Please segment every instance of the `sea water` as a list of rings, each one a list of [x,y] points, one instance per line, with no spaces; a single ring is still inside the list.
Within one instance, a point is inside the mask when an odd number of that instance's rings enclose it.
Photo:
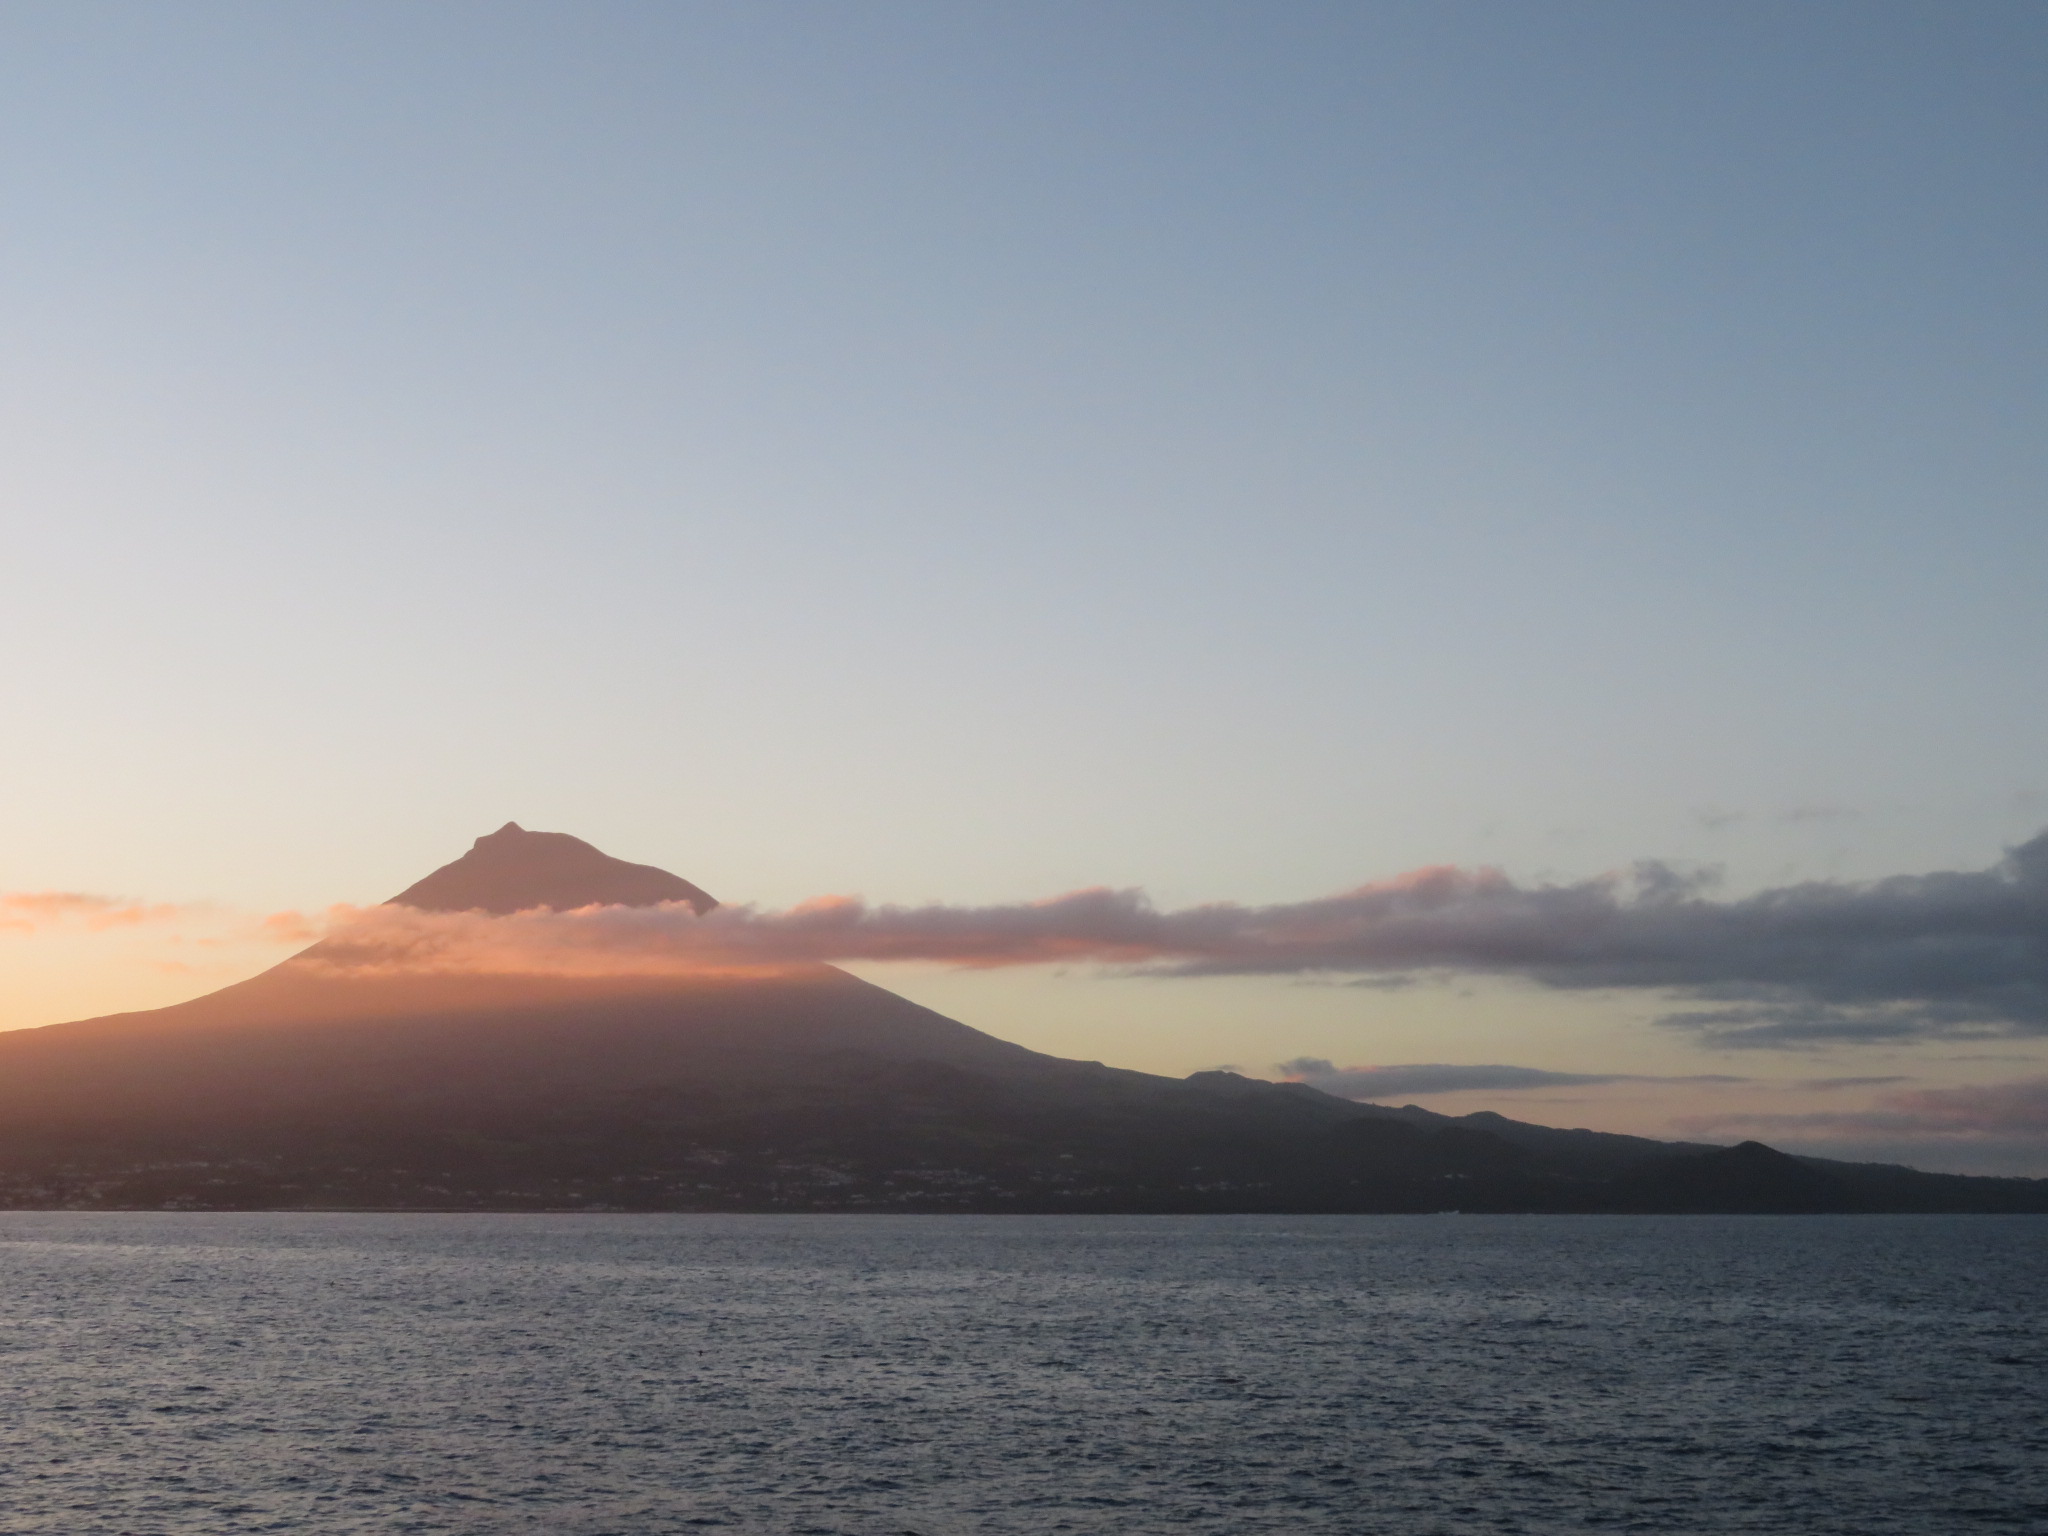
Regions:
[[[0,1531],[15,1533],[569,1533],[845,1533],[849,1536],[1086,1533],[1826,1533],[2048,1531],[2048,1218],[1195,1217],[1183,1218],[0,1213]]]

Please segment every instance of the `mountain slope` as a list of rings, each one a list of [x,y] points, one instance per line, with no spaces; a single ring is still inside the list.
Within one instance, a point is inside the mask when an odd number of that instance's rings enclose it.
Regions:
[[[1182,1081],[1046,1056],[994,1038],[824,964],[760,974],[633,976],[360,974],[322,963],[320,946],[255,978],[177,1006],[0,1035],[0,1206],[587,1208],[743,1210],[1243,1211],[2048,1209],[2048,1181],[1970,1179],[1812,1163],[1755,1147],[1715,1149],[1353,1103],[1308,1088],[1204,1072]],[[687,902],[701,914],[716,903],[698,887],[658,869],[612,859],[580,840],[506,825],[395,899],[434,912]]]

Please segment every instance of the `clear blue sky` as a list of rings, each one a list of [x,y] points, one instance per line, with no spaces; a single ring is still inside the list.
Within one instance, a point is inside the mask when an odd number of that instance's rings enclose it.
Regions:
[[[2048,419],[2048,10],[2037,4],[234,4],[0,4],[0,636],[0,889],[101,889],[257,909],[384,897],[510,817],[672,868],[728,899],[1016,900],[1087,884],[1146,885],[1163,902],[1296,899],[1442,861],[1570,880],[1647,855],[1723,864],[1732,892],[1799,878],[1984,866],[2048,822]],[[1220,1059],[1414,1060],[1439,1030],[1441,1058],[1584,1069],[1626,1032],[1561,1047],[1555,995],[1421,1002],[1262,984],[986,983],[924,981],[956,1013],[1084,1055],[1184,1070]],[[67,950],[67,1002],[95,1003],[93,969]]]

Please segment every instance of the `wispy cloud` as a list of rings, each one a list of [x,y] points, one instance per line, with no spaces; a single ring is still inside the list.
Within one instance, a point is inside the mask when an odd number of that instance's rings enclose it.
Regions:
[[[1427,868],[1318,900],[1263,906],[1218,904],[1160,911],[1138,890],[1089,889],[1038,902],[987,906],[874,906],[857,897],[827,897],[780,912],[727,905],[700,917],[685,904],[489,914],[424,912],[405,907],[337,908],[314,920],[286,912],[263,921],[262,935],[275,942],[321,942],[301,963],[333,969],[582,974],[774,967],[820,961],[926,961],[978,968],[1093,962],[1153,976],[1279,975],[1395,986],[1418,974],[1500,974],[1562,989],[1635,989],[1689,1000],[1659,1021],[1719,1047],[1769,1048],[2048,1035],[2048,833],[1984,870],[1896,876],[1869,882],[1815,881],[1719,900],[1712,874],[1653,862],[1580,882],[1520,884],[1495,869]],[[24,928],[67,920],[104,928],[176,916],[191,910],[61,892],[0,896],[0,925]]]
[[[94,931],[176,921],[192,915],[197,909],[180,905],[148,903],[126,898],[86,893],[45,891],[39,892],[0,892],[0,932],[31,933],[48,928],[71,925]]]
[[[1791,823],[1834,821],[1853,818],[1861,814],[1854,809],[1828,803],[1807,802],[1791,806],[1781,813],[1780,820]]]
[[[1663,1077],[1628,1074],[1588,1074],[1563,1072],[1509,1065],[1413,1064],[1337,1068],[1328,1060],[1304,1057],[1280,1064],[1275,1068],[1286,1078],[1338,1096],[1375,1102],[1398,1097],[1478,1091],[1506,1091],[1607,1085],[1617,1083],[1745,1083],[1750,1079],[1721,1075]]]
[[[1812,1078],[1794,1080],[1789,1086],[1799,1090],[1825,1092],[1894,1084],[1912,1080],[1908,1077],[1900,1075],[1882,1076],[1847,1076]]]
[[[1905,1140],[1987,1139],[2048,1142],[2048,1077],[1999,1084],[1911,1090],[1884,1095],[1868,1109],[1839,1112],[1772,1113],[1755,1111],[1695,1117],[1679,1123],[1695,1134],[1741,1128],[1782,1135]]]

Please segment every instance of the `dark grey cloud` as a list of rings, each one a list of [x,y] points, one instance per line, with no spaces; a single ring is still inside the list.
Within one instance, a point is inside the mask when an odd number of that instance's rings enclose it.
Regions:
[[[1701,1006],[1674,1010],[1660,1021],[1720,1047],[1771,1048],[2048,1034],[2048,835],[2043,833],[1986,870],[1896,876],[1869,882],[1817,881],[1771,889],[1740,899],[1714,900],[1709,877],[1651,862],[1623,876],[1561,885],[1523,886],[1486,872],[1430,871],[1319,903],[1244,911],[1241,937],[1263,939],[1174,964],[1179,974],[1278,969],[1449,971],[1507,974],[1566,989],[1653,989],[1695,999]]]
[[[1621,1074],[1581,1074],[1507,1065],[1417,1064],[1336,1068],[1329,1060],[1302,1057],[1278,1065],[1277,1070],[1290,1079],[1342,1097],[1372,1101],[1466,1091],[1501,1091],[1605,1085],[1620,1082],[1744,1082],[1748,1079],[1717,1075],[1671,1078]]]

